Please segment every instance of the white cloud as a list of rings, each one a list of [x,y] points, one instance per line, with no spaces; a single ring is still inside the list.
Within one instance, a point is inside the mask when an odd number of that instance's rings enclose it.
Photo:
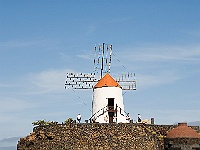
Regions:
[[[18,98],[13,98],[12,96],[9,96],[5,97],[1,97],[1,99],[0,112],[13,112],[17,111],[22,110],[25,108],[30,108],[30,104],[26,101]]]
[[[35,39],[19,39],[8,41],[0,42],[0,50],[11,50],[9,49],[16,50],[32,50],[34,47],[34,50],[41,50],[39,51],[43,50],[48,51],[46,50],[54,49],[54,50],[58,48],[59,42],[55,40],[48,39],[42,38],[37,38]]]
[[[137,48],[138,47],[132,48],[127,48],[125,51],[117,53],[118,57],[131,61],[145,61],[145,62],[149,61],[153,62],[162,61],[200,61],[200,45],[190,46],[163,46],[157,45],[159,46],[153,45],[148,45],[143,47]]]
[[[65,61],[66,61],[71,58],[70,55],[66,54],[62,52],[58,54],[59,58]]]
[[[37,73],[33,73],[29,75],[27,79],[29,84],[34,88],[30,93],[40,93],[57,92],[63,91],[66,77],[66,73],[69,72],[74,72],[76,71],[68,70],[59,70],[51,69],[53,70],[49,70]]]
[[[15,85],[8,84],[0,83],[0,88],[6,88],[13,87]]]
[[[149,88],[157,86],[162,86],[160,85],[172,83],[178,80],[180,80],[185,77],[183,77],[174,72],[170,72],[162,71],[164,72],[160,72],[156,74],[151,75],[137,74],[136,80],[137,82],[137,86],[138,90]]]
[[[77,57],[88,60],[91,60],[91,64],[92,62],[93,56],[91,55],[87,55],[81,54],[83,55],[77,55]]]
[[[186,46],[175,46],[145,45],[145,46],[138,48],[137,47],[133,48],[126,48],[124,51],[115,53],[113,57],[111,66],[111,70],[117,72],[121,71],[126,72],[132,69],[136,74],[137,87],[143,89],[149,88],[151,87],[158,86],[175,82],[178,80],[181,80],[195,73],[199,73],[199,69],[194,65],[200,63],[200,45]],[[192,66],[190,67],[183,67],[187,64]],[[118,62],[114,59],[118,59]]]
[[[34,41],[20,40],[16,40],[12,41],[0,42],[0,48],[9,48],[7,47],[12,48],[24,47],[28,47],[32,46],[37,45],[39,41]]]
[[[57,69],[50,69],[52,70],[47,70],[37,73],[32,73],[28,75],[25,77],[21,86],[22,88],[26,89],[26,92],[21,93],[21,95],[36,94],[60,93],[61,94],[68,91],[69,90],[65,90],[65,85],[66,77],[67,73],[73,73],[77,74],[80,73],[80,72],[68,69],[61,69],[55,70]]]

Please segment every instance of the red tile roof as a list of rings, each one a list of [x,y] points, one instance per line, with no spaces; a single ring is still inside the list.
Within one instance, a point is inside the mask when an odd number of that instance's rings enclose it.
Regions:
[[[169,131],[169,132],[166,137],[167,138],[200,138],[200,136],[196,131],[191,128],[187,126],[187,123],[179,123],[177,127]]]
[[[120,87],[121,89],[121,86],[107,73],[94,87],[94,88],[109,87]]]

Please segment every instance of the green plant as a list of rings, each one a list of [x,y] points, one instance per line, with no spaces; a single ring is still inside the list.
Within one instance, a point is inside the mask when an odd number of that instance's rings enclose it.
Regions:
[[[71,118],[67,118],[69,119],[65,120],[65,123],[72,123],[73,119]]]
[[[46,121],[45,119],[41,120],[38,120],[34,122],[32,122],[33,126],[43,126],[51,124],[51,122],[50,121]]]

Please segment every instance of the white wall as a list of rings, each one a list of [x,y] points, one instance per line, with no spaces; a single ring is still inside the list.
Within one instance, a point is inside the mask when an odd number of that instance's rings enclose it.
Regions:
[[[96,122],[103,123],[107,123],[104,121],[104,117],[107,115],[108,117],[108,112],[106,112],[104,111],[104,114],[99,117],[97,117],[99,115],[102,113],[103,113],[103,110],[102,111],[101,109],[107,106],[108,102],[108,98],[114,98],[114,110],[116,106],[117,103],[118,107],[118,110],[119,110],[119,107],[123,109],[121,110],[124,110],[124,107],[122,93],[122,89],[118,87],[103,87],[101,88],[95,88],[93,92],[93,100],[92,111],[92,115],[96,113],[98,111],[101,110],[101,111],[95,116],[96,118]],[[118,111],[117,118],[117,121],[118,123],[121,122],[125,123],[126,121],[126,114],[124,114],[124,116],[121,115],[119,111]],[[104,109],[105,111],[106,109],[106,108]],[[121,112],[124,113],[124,111]],[[109,122],[108,120],[107,124]]]

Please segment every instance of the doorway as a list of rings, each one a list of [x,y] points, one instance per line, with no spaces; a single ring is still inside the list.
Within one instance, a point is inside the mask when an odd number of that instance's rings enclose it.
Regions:
[[[109,119],[109,123],[113,123],[114,111],[114,98],[108,98],[108,111]]]

